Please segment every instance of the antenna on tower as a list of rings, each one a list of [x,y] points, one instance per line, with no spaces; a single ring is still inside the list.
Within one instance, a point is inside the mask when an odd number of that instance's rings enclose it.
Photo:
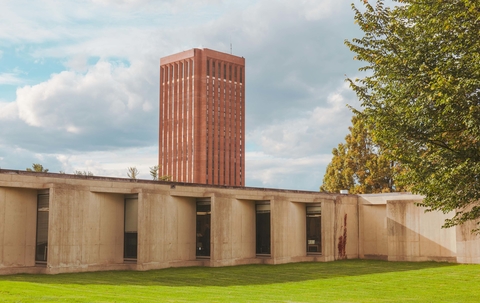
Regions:
[[[230,44],[230,54],[233,54],[232,47],[233,49],[231,41]]]

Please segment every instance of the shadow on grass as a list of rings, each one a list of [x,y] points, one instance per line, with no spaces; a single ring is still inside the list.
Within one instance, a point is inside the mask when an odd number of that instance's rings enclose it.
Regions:
[[[346,260],[341,261],[322,263],[299,263],[276,265],[249,265],[217,268],[203,267],[175,268],[164,269],[141,272],[137,271],[116,271],[47,275],[29,275],[25,274],[6,276],[0,276],[0,281],[11,281],[52,284],[103,285],[132,285],[181,287],[188,286],[196,287],[209,286],[229,286],[256,285],[295,282],[336,278],[343,277],[410,271],[451,266],[457,266],[459,264],[430,262],[393,262],[370,260]]]

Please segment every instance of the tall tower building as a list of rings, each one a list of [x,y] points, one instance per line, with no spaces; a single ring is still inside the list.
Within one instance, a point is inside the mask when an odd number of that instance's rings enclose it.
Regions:
[[[160,175],[170,175],[174,181],[235,186],[244,186],[245,182],[245,59],[240,57],[208,49],[192,49],[160,59],[160,88],[159,157]]]

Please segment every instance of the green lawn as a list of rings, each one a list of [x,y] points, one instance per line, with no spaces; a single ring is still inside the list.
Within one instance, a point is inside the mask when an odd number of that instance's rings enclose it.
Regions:
[[[348,260],[326,263],[303,263],[279,265],[253,265],[217,268],[180,268],[159,270],[144,272],[107,272],[49,275],[22,275],[0,276],[0,302],[197,302],[201,301],[206,302],[480,302],[480,265],[463,265],[428,262],[416,263],[355,260]]]

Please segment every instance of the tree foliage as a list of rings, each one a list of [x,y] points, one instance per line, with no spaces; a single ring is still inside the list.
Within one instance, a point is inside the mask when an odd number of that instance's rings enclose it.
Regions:
[[[32,166],[32,168],[26,168],[26,171],[35,172],[41,172],[45,173],[49,171],[49,170],[43,167],[44,166],[38,163],[33,163]]]
[[[373,132],[374,138],[383,147],[392,151],[392,158],[408,168],[404,180],[410,184],[413,192],[425,195],[422,205],[431,209],[445,212],[456,211],[456,215],[445,223],[445,228],[480,217],[480,115],[480,3],[476,0],[431,1],[427,0],[404,0],[391,8],[385,7],[383,1],[377,1],[375,7],[362,0],[365,10],[361,11],[353,5],[356,22],[364,33],[363,37],[345,43],[356,54],[355,58],[367,64],[359,70],[366,71],[366,77],[348,80],[362,103],[362,113]]]
[[[402,190],[402,188],[394,183],[394,177],[401,171],[399,165],[387,158],[384,151],[377,145],[373,141],[364,121],[358,116],[352,117],[352,126],[349,127],[350,133],[345,138],[345,143],[340,143],[337,148],[332,149],[333,157],[326,170],[320,191],[329,192],[338,192],[346,188],[351,193],[361,194],[366,193],[375,193],[390,192]]]
[[[76,175],[85,176],[94,176],[94,174],[92,172],[88,171],[82,171],[76,170],[74,174]]]

